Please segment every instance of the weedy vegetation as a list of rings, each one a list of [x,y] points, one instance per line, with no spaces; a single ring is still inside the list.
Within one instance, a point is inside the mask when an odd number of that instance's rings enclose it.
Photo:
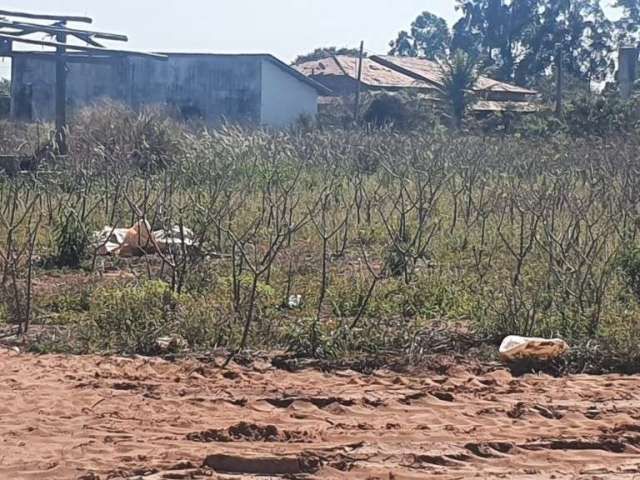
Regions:
[[[0,316],[8,333],[24,335],[36,351],[156,353],[158,337],[179,336],[181,350],[204,353],[223,348],[235,353],[248,349],[286,350],[304,356],[339,359],[356,356],[403,355],[416,361],[428,354],[495,344],[506,334],[560,336],[576,346],[571,362],[574,368],[632,371],[640,364],[640,170],[637,135],[578,138],[564,134],[540,136],[495,136],[446,131],[400,132],[389,129],[340,130],[309,128],[272,132],[226,127],[211,131],[178,125],[160,111],[132,112],[116,105],[104,105],[81,112],[70,127],[70,154],[31,173],[0,177]],[[99,257],[90,235],[105,225],[130,226],[141,220],[155,229],[191,229],[199,248],[189,249],[179,241],[171,251],[135,258]],[[2,124],[19,145],[38,145],[33,131]]]

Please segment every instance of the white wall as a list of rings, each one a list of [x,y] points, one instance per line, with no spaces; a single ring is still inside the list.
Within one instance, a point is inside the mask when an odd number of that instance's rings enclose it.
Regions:
[[[316,117],[318,105],[318,93],[314,88],[286,72],[268,60],[262,60],[262,88],[261,111],[261,125],[276,127],[282,127],[290,125],[303,115],[310,115]]]

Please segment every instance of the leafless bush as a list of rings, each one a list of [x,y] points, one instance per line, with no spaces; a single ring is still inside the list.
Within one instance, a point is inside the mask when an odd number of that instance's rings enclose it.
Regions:
[[[80,113],[71,130],[71,157],[30,181],[20,178],[3,181],[0,191],[4,302],[17,298],[9,307],[18,324],[27,325],[31,316],[28,300],[34,253],[52,253],[52,232],[61,214],[72,208],[87,229],[143,224],[151,230],[172,230],[182,239],[166,251],[146,250],[133,268],[120,259],[98,259],[97,249],[89,252],[88,275],[100,274],[105,261],[113,268],[132,268],[137,281],[165,281],[177,304],[172,319],[190,305],[201,305],[192,312],[214,311],[222,318],[194,320],[199,330],[219,328],[211,336],[235,352],[253,346],[283,347],[296,336],[309,352],[339,352],[350,348],[366,350],[411,344],[410,335],[429,337],[430,322],[465,324],[465,329],[495,339],[505,334],[561,335],[569,339],[633,338],[638,327],[630,319],[640,308],[619,267],[620,254],[637,247],[640,219],[637,145],[633,139],[603,141],[573,140],[560,137],[541,140],[408,133],[351,131],[266,132],[230,127],[194,133],[176,124],[159,111],[134,113],[113,104]],[[300,306],[287,305],[292,293],[304,297]],[[187,248],[187,231],[198,248]]]

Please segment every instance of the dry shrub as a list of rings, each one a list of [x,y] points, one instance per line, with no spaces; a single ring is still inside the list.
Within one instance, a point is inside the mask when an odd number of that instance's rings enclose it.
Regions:
[[[121,104],[108,101],[103,101],[93,106],[82,109],[74,117],[69,129],[74,133],[70,137],[70,156],[75,160],[94,169],[108,168],[114,166],[152,171],[164,168],[181,160],[184,155],[184,143],[186,134],[183,128],[171,118],[170,111],[160,107],[148,107],[136,112]]]
[[[446,325],[464,325],[464,331],[495,342],[507,334],[561,336],[573,344],[604,341],[620,354],[631,351],[640,328],[629,319],[640,311],[618,262],[619,254],[640,237],[640,168],[636,138],[597,140],[548,137],[543,140],[513,137],[491,138],[439,132],[427,135],[386,130],[275,132],[228,127],[193,134],[158,110],[135,113],[112,103],[81,112],[71,129],[71,164],[84,167],[81,174],[46,178],[37,207],[49,221],[43,228],[49,233],[63,209],[78,204],[83,224],[128,226],[143,219],[154,228],[191,228],[200,248],[192,255],[180,244],[162,256],[142,257],[136,265],[106,258],[105,267],[131,269],[139,279],[165,282],[172,295],[188,295],[195,339],[206,336],[205,344],[253,348],[293,347],[312,355],[338,356],[361,352],[427,352],[444,335],[429,333]],[[117,306],[121,296],[106,297],[101,317],[124,313]],[[156,329],[156,319],[135,310],[130,323],[137,329],[135,317],[146,318],[143,331]],[[180,308],[169,310],[168,325],[185,325]],[[27,184],[19,186],[21,200],[35,197]],[[289,296],[301,294],[302,305],[288,307]],[[130,327],[126,323],[104,334],[111,336]],[[123,342],[128,352],[137,346]],[[166,294],[152,290],[144,296]],[[147,332],[140,343],[148,346]]]

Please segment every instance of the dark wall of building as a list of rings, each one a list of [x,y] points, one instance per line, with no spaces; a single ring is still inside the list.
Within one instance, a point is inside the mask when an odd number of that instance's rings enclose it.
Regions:
[[[132,59],[131,66],[134,80],[131,95],[131,104],[135,107],[147,104],[167,104],[176,108],[186,118],[201,118],[211,122],[217,122],[223,119],[235,122],[258,123],[260,119],[261,91],[261,60],[255,57],[243,56],[179,55],[170,57],[168,61],[161,61],[139,58]]]
[[[331,95],[338,96],[342,96],[355,95],[357,88],[357,81],[349,76],[343,75],[313,75],[309,77],[333,91]],[[361,89],[366,90],[367,86],[363,84]]]
[[[255,123],[260,122],[261,102],[261,58],[253,56],[190,55],[170,55],[167,61],[138,57],[117,57],[97,63],[70,63],[67,82],[67,103],[71,112],[76,109],[106,98],[122,102],[135,108],[156,104],[172,106],[185,117],[202,119],[210,123],[217,123],[224,119],[234,122]],[[16,56],[13,62],[12,114],[15,118],[49,121],[55,119],[55,64],[50,57],[23,54]]]
[[[40,120],[49,121],[55,119],[55,64],[50,57],[42,56],[16,55],[12,63],[12,117],[23,120]],[[123,58],[116,58],[97,63],[80,63],[70,62],[68,66],[67,89],[67,105],[70,110],[89,104],[102,97],[125,102],[130,82],[128,61]]]
[[[10,107],[11,97],[7,95],[0,95],[0,119],[4,119],[9,117],[10,113]]]

